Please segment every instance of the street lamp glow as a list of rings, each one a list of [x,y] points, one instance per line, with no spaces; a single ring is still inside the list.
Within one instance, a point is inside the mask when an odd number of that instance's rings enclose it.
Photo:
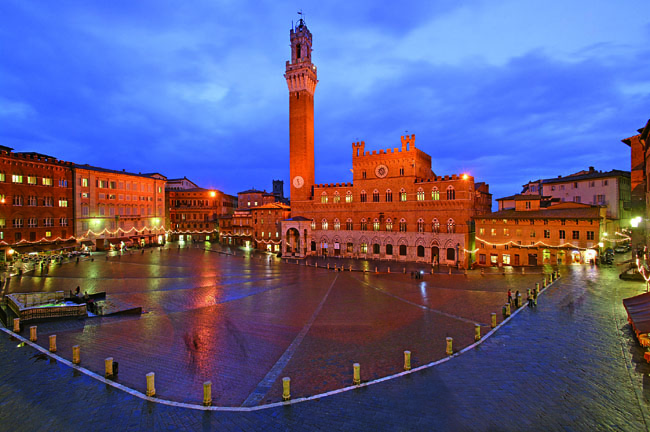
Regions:
[[[643,219],[639,216],[635,217],[636,218],[631,219],[631,225],[633,228],[637,228],[641,222],[642,220]]]
[[[467,175],[469,174],[463,174],[462,177],[463,180],[467,180],[469,176]]]

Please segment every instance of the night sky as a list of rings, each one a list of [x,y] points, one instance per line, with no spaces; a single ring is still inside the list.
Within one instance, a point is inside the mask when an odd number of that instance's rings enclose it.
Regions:
[[[351,142],[364,139],[368,151],[400,146],[400,135],[416,133],[416,146],[431,155],[434,173],[443,175],[467,172],[488,183],[495,198],[520,192],[522,184],[535,179],[569,174],[593,166],[598,170],[630,169],[630,150],[620,140],[634,134],[650,117],[650,2],[590,0],[359,1],[284,2],[280,1],[49,1],[3,0],[0,4],[0,144],[22,151],[36,151],[69,161],[134,172],[159,172],[170,178],[186,176],[199,185],[233,194],[252,187],[270,190],[272,179],[284,179],[286,195],[289,190],[288,90],[282,73],[290,56],[289,31],[301,7],[313,38],[313,58],[320,79],[315,96],[316,183],[351,181]]]

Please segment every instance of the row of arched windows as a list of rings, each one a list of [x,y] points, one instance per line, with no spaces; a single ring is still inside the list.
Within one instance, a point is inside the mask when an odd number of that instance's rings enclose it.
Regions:
[[[369,226],[371,231],[382,231],[391,232],[395,229],[400,232],[407,232],[407,222],[405,218],[401,218],[396,224],[391,218],[387,218],[383,225],[377,217],[371,221],[363,217],[359,222],[358,229],[362,231],[368,231]],[[430,224],[430,230],[426,229],[428,224],[421,217],[416,224],[417,232],[422,233],[427,231],[435,233],[445,232],[450,233],[454,233],[456,224],[452,218],[448,219],[446,225],[446,231],[441,231],[441,226],[440,221],[435,217]],[[325,217],[320,221],[320,225],[313,219],[310,226],[314,230],[318,229],[325,230],[330,230],[330,223]],[[355,225],[352,219],[348,218],[345,222],[345,230],[355,230]],[[341,224],[340,219],[336,218],[333,221],[333,230],[337,231],[341,229]]]
[[[446,200],[456,200],[454,186],[449,185],[446,190]],[[440,190],[434,186],[430,193],[431,200],[435,201],[440,200]],[[416,193],[416,201],[426,201],[426,194],[423,188],[419,188]],[[391,189],[387,189],[384,194],[384,202],[393,202],[393,194]],[[372,202],[380,202],[381,194],[379,190],[375,189],[371,194]],[[401,188],[398,195],[399,201],[407,201],[407,193],[405,189]],[[321,194],[321,203],[326,204],[330,202],[330,198],[327,192],[323,191]],[[368,202],[368,191],[362,190],[359,197],[360,202]],[[337,190],[332,197],[332,203],[341,203],[341,198],[340,194]],[[349,203],[353,202],[353,195],[351,191],[347,191],[345,197],[345,202]]]

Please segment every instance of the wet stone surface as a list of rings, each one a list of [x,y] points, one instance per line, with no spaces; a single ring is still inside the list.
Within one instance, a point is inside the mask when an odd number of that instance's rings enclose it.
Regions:
[[[525,289],[541,279],[541,274],[435,275],[416,281],[403,274],[344,273],[191,250],[171,250],[53,267],[45,278],[27,275],[9,286],[12,291],[53,290],[81,285],[83,290],[103,291],[142,306],[149,312],[141,317],[101,318],[39,324],[39,344],[46,347],[48,334],[56,333],[60,356],[70,359],[72,344],[82,344],[82,366],[103,374],[103,358],[111,356],[120,362],[119,382],[144,392],[146,372],[155,371],[159,398],[200,402],[202,381],[212,380],[215,405],[240,406],[283,355],[287,363],[261,403],[280,400],[282,376],[291,376],[293,398],[350,385],[353,361],[362,363],[362,381],[401,371],[404,349],[412,350],[414,367],[444,356],[444,337],[453,336],[456,349],[473,342],[473,321],[488,326],[490,312],[500,312],[507,288]],[[205,412],[162,405],[139,399],[90,378],[54,361],[42,360],[31,347],[20,347],[6,335],[0,338],[0,421],[4,428],[66,430],[73,428],[136,430],[532,430],[647,430],[650,367],[642,361],[643,352],[632,336],[620,299],[643,292],[643,283],[618,281],[616,268],[574,267],[563,269],[563,277],[539,297],[538,309],[525,309],[480,346],[438,366],[397,379],[309,402],[251,412]],[[290,349],[292,342],[302,335],[299,345]]]

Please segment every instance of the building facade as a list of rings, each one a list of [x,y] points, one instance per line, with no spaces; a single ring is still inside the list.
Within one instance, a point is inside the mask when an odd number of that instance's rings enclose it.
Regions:
[[[472,217],[491,211],[491,197],[488,186],[467,174],[439,176],[432,171],[430,156],[415,146],[415,135],[401,137],[401,147],[370,152],[366,150],[364,142],[352,143],[352,160],[353,182],[315,184],[313,104],[317,77],[316,68],[311,61],[312,35],[302,19],[290,32],[291,46],[291,60],[287,61],[285,76],[289,91],[291,202],[291,218],[282,223],[284,245],[283,255],[290,256],[322,255],[414,261],[466,266],[475,259],[472,255],[474,231]]]
[[[28,252],[55,248],[71,247],[75,245],[73,220],[74,220],[72,187],[73,177],[71,163],[58,160],[54,157],[32,152],[15,152],[9,147],[0,146],[0,261],[7,260],[13,251]]]
[[[210,190],[198,187],[189,189],[175,190],[167,190],[166,197],[169,226],[169,241],[218,241],[219,235],[219,218],[233,213],[234,209],[233,197],[229,196],[218,190]]]
[[[606,207],[572,202],[559,203],[545,207],[543,201],[537,196],[517,195],[515,207],[475,217],[476,229],[476,250],[479,266],[518,266],[557,265],[579,263],[588,263],[597,258],[603,247],[602,239],[605,234],[603,222],[606,218]]]
[[[606,232],[614,233],[630,227],[631,211],[631,179],[630,172],[621,170],[601,171],[595,170],[593,166],[587,169],[567,176],[534,181],[524,185],[522,194],[529,194],[538,195],[555,199],[559,202],[574,202],[602,206],[606,206],[606,218],[603,222]]]
[[[281,233],[282,225],[282,221],[290,218],[291,211],[289,206],[280,202],[276,202],[266,204],[262,206],[251,209],[252,225],[254,236],[254,241],[256,249],[264,251],[277,253],[281,251],[282,238]]]
[[[165,240],[165,188],[166,178],[159,174],[137,174],[100,168],[87,165],[73,165],[73,189],[75,200],[74,208],[75,220],[75,234],[79,240],[90,242],[100,250],[106,250],[111,248],[137,245],[141,246],[157,244],[162,244]]]
[[[632,243],[635,247],[640,248],[650,246],[650,241],[647,235],[650,231],[650,184],[647,177],[650,170],[650,147],[649,143],[650,131],[650,119],[644,127],[637,130],[638,134],[624,139],[621,141],[631,147],[631,216],[635,221],[631,230],[632,238]]]

